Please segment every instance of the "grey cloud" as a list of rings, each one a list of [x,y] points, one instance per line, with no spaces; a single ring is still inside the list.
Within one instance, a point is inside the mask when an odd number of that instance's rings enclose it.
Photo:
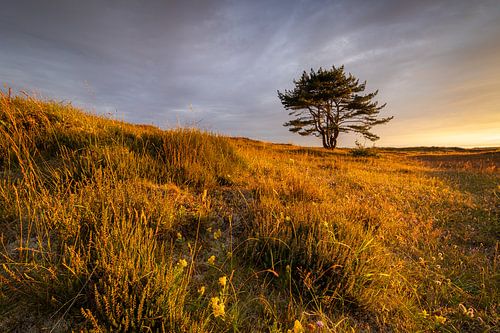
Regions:
[[[277,141],[317,144],[314,139],[296,137],[280,125],[288,118],[276,96],[276,90],[291,88],[292,80],[311,67],[345,64],[348,71],[368,82],[369,89],[380,89],[380,99],[389,103],[388,110],[402,120],[414,118],[420,113],[421,97],[445,101],[444,97],[436,96],[436,89],[453,90],[440,76],[448,75],[455,79],[471,79],[471,73],[480,71],[487,81],[492,67],[499,64],[498,56],[500,25],[500,10],[495,1],[425,1],[413,2],[391,1],[154,1],[90,1],[63,0],[47,2],[19,0],[3,3],[0,17],[0,79],[14,87],[39,91],[48,97],[70,100],[81,106],[103,112],[116,109],[127,121],[151,123],[166,126],[192,122],[218,132]],[[474,65],[463,73],[457,71],[463,64]],[[487,89],[493,89],[499,85],[497,80]]]

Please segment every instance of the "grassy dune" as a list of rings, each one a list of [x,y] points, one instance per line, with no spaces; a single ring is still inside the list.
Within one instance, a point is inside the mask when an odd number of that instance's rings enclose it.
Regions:
[[[326,150],[258,142],[241,138],[227,138],[191,129],[165,131],[149,126],[134,125],[85,113],[70,106],[23,97],[0,97],[0,331],[64,332],[69,331],[220,332],[224,331],[301,332],[413,332],[417,331],[470,332],[498,330],[500,205],[500,149],[443,151],[439,149]]]

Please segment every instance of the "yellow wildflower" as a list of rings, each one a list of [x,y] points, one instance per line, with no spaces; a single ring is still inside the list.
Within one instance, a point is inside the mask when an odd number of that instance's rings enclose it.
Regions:
[[[182,268],[184,268],[188,266],[188,264],[186,260],[184,259],[180,259],[177,265]]]
[[[293,332],[296,333],[303,333],[304,331],[303,327],[300,322],[299,320],[295,320],[293,328]]]
[[[225,287],[226,286],[227,278],[226,276],[221,276],[223,277],[220,277],[218,281],[219,281],[219,284],[223,287]]]
[[[444,324],[446,322],[447,318],[442,316],[436,315],[435,316],[436,321],[440,323],[440,324]]]
[[[207,260],[210,265],[214,265],[216,259],[217,258],[213,255],[209,257],[208,260]]]
[[[218,231],[215,231],[213,235],[215,240],[216,240],[221,237],[222,231],[219,229],[216,230]]]
[[[421,313],[424,318],[427,318],[429,315],[426,310],[422,310],[422,312]]]
[[[206,290],[205,286],[201,286],[198,290],[198,293],[201,295],[199,296],[203,296]]]
[[[214,317],[224,316],[225,314],[225,308],[224,303],[218,298],[220,297],[213,297],[212,299],[211,297],[212,312],[213,310]]]

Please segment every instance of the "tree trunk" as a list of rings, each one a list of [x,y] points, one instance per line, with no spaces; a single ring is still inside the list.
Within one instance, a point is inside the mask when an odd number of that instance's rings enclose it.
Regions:
[[[331,136],[326,138],[326,145],[324,145],[324,148],[331,149],[335,148],[336,142],[333,142],[332,140],[333,136],[332,138]]]
[[[338,135],[339,135],[339,131],[338,129],[334,129],[334,133],[333,136],[330,137],[330,146],[332,149],[336,148]]]

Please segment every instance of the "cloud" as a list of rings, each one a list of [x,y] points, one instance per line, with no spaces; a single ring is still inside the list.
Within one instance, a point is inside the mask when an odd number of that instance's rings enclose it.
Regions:
[[[495,1],[426,1],[420,2],[372,1],[185,1],[181,2],[149,1],[87,1],[59,0],[47,2],[19,0],[4,4],[0,13],[0,79],[18,89],[34,90],[50,98],[69,100],[80,106],[102,112],[116,111],[127,121],[173,127],[178,123],[195,123],[218,132],[275,141],[317,144],[316,139],[296,137],[280,125],[288,119],[276,96],[276,91],[289,88],[302,71],[314,67],[346,64],[346,69],[362,80],[366,79],[370,90],[380,89],[379,99],[388,103],[387,113],[397,116],[392,123],[374,131],[381,134],[384,143],[383,133],[406,140],[403,134],[413,129],[398,127],[408,120],[418,119],[421,124],[428,122],[430,116],[446,130],[446,119],[457,115],[456,106],[463,108],[459,118],[473,124],[475,118],[490,119],[500,103],[498,75],[499,59],[500,10]],[[482,108],[471,118],[472,106],[479,103]],[[353,137],[343,143],[353,143]],[[191,104],[195,112],[188,111]]]

